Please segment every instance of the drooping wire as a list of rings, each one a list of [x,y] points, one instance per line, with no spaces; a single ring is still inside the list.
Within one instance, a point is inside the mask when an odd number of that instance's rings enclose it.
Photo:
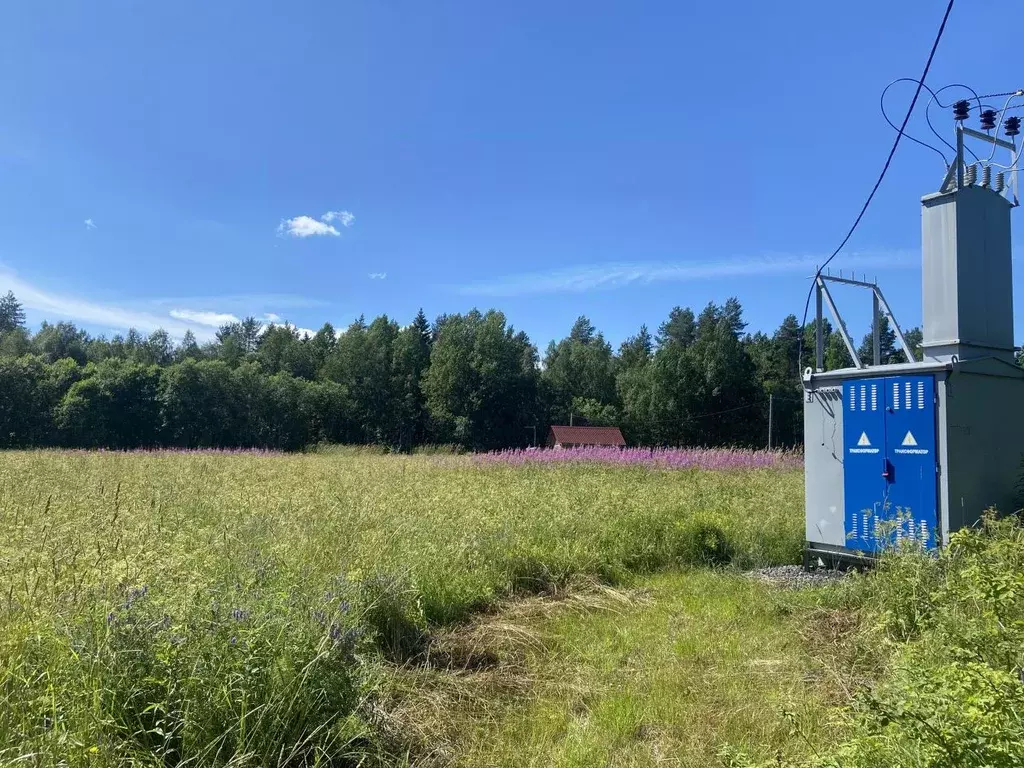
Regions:
[[[880,186],[891,164],[919,98],[936,52],[942,37],[955,0],[949,0],[928,56],[919,82],[898,133],[877,180],[849,230],[839,245],[816,271],[814,281],[808,291],[801,323],[801,329],[805,328],[811,297],[817,280],[823,271],[843,249],[858,227]],[[799,342],[798,363],[798,371],[802,370],[803,342],[803,335],[801,331]]]
[[[885,109],[884,100],[886,95],[890,88],[898,83],[905,82],[915,82],[930,92],[934,100],[935,94],[927,86],[914,78],[904,77],[895,80],[888,84],[882,92],[880,98],[879,106],[883,117],[889,126],[898,133],[900,130],[890,119]],[[904,135],[908,140],[927,148],[939,154],[948,169],[949,163],[944,153],[936,147],[907,134]]]

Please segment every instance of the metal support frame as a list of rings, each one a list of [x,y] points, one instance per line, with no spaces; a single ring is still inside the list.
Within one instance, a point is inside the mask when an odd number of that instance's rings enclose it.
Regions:
[[[973,138],[991,143],[997,146],[1011,150],[1012,152],[1016,152],[1016,148],[1013,143],[975,130],[961,125],[960,132]]]
[[[822,297],[825,300],[856,368],[861,369],[863,366],[859,358],[855,347],[843,320],[836,306],[826,285],[825,280],[827,276],[823,275],[819,275],[816,279],[819,306]],[[818,324],[818,334],[821,335],[821,321],[819,315]]]
[[[824,370],[824,344],[822,314],[822,292],[819,287],[816,287],[816,313],[815,336],[815,370],[820,371]]]
[[[963,189],[965,185],[964,135],[1011,151],[1011,160],[1017,156],[1017,150],[1014,142],[1001,139],[958,124],[956,134],[957,141],[955,161],[948,168],[939,191],[946,192]],[[1008,177],[1006,190],[1012,197],[1011,202],[1014,207],[1019,206],[1019,171],[1015,165],[1007,171]],[[955,187],[953,185],[955,175]]]
[[[872,337],[873,365],[880,365],[881,361],[880,348],[880,331],[879,302],[877,294],[872,293]]]
[[[859,369],[864,368],[852,339],[827,286],[827,282],[832,282],[866,288],[872,290],[872,333],[873,365],[880,365],[880,332],[882,315],[887,319],[897,338],[908,362],[915,362],[914,354],[880,289],[876,283],[820,273],[815,280],[816,306],[816,320],[815,331],[816,353],[815,359],[816,371],[820,372],[824,370],[824,348],[822,306],[823,300],[827,304],[855,367]]]

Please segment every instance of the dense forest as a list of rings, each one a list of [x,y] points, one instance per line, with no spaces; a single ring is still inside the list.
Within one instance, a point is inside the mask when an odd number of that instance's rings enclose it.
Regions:
[[[699,314],[677,306],[653,336],[645,326],[615,350],[584,316],[578,319],[564,339],[550,343],[542,355],[525,333],[516,331],[499,310],[442,316],[430,323],[421,310],[408,326],[381,315],[368,324],[362,317],[340,333],[328,323],[310,337],[285,324],[264,325],[252,318],[223,326],[209,343],[199,344],[190,332],[175,343],[165,331],[94,337],[70,322],[46,323],[31,334],[16,296],[0,297],[0,447],[261,447],[291,450],[320,442],[376,444],[402,451],[429,444],[451,444],[478,451],[525,445],[544,438],[549,423],[620,425],[630,445],[767,445],[770,398],[773,406],[772,445],[791,446],[801,440],[800,338],[813,350],[813,330],[788,315],[773,334],[748,334],[737,299],[706,306]],[[832,370],[852,363],[840,336],[829,329],[825,366]],[[882,328],[883,362],[903,361],[892,330]],[[916,349],[921,334],[915,329],[906,335]],[[859,351],[866,360],[871,350],[867,335]]]

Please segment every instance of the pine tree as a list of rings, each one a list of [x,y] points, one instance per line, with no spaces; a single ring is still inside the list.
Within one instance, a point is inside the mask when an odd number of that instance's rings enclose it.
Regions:
[[[0,334],[6,333],[16,329],[25,327],[25,314],[22,306],[18,301],[12,291],[8,291],[6,295],[0,298]]]
[[[904,356],[900,350],[898,359],[898,354],[895,331],[890,326],[887,318],[883,316],[879,320],[879,334],[880,364],[886,364],[903,361]],[[873,340],[872,333],[870,330],[863,338],[858,350],[858,357],[863,365],[873,365]]]
[[[180,343],[175,350],[174,355],[177,361],[181,361],[187,359],[198,359],[201,353],[194,333],[189,329],[185,331]]]
[[[696,335],[696,323],[693,311],[688,308],[682,308],[677,306],[671,310],[668,320],[659,327],[657,341],[659,347],[663,347],[671,343],[678,344],[684,348],[688,347],[694,342]]]
[[[629,338],[620,345],[618,357],[619,369],[624,371],[632,369],[642,365],[649,361],[653,351],[653,342],[646,325],[642,325],[638,334]]]
[[[251,316],[243,319],[239,326],[240,337],[243,348],[246,355],[251,355],[255,353],[258,347],[260,337],[263,332],[263,324]]]

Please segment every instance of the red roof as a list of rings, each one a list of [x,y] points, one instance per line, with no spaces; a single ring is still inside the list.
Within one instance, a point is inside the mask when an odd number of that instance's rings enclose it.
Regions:
[[[549,442],[565,445],[592,445],[625,446],[625,441],[618,427],[576,426],[550,426]]]

